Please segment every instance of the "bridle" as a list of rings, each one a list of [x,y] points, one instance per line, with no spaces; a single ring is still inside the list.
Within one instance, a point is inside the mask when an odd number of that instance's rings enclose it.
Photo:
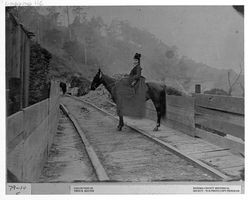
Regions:
[[[111,87],[115,86],[115,83],[109,83],[111,84],[107,84],[106,87],[112,86]]]

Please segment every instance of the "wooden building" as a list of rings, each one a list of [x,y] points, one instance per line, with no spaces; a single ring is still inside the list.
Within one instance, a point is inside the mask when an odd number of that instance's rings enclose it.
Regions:
[[[26,30],[23,25],[19,23],[13,14],[6,10],[6,79],[7,115],[10,115],[28,106],[29,77],[30,55],[30,39],[34,34]]]

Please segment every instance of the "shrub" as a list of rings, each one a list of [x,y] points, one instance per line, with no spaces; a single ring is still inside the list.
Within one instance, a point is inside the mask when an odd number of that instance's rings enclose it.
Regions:
[[[49,89],[50,85],[48,79],[49,72],[50,66],[51,55],[47,50],[43,48],[37,43],[33,43],[31,46],[30,57],[30,67],[29,88],[29,105],[31,105],[43,100],[49,97]]]
[[[228,96],[228,93],[222,89],[215,88],[210,90],[204,91],[204,94],[208,94],[223,95]]]

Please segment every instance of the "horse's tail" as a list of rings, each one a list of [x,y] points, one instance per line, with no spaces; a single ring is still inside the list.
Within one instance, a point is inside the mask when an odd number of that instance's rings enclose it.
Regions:
[[[166,95],[172,95],[179,96],[183,96],[183,93],[180,91],[172,87],[168,87],[165,85],[164,84],[163,89],[160,93],[160,103],[161,117],[164,118],[166,117]]]
[[[162,91],[160,93],[160,107],[161,117],[164,118],[166,117],[166,86],[164,86]]]

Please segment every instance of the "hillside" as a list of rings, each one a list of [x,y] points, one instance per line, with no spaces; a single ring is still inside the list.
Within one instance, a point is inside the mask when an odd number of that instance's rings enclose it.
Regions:
[[[36,34],[36,40],[52,54],[51,67],[50,75],[69,78],[75,74],[77,74],[91,80],[99,67],[106,73],[110,75],[117,74],[128,73],[132,67],[132,59],[135,52],[140,52],[142,56],[143,75],[149,80],[163,81],[168,85],[180,88],[189,92],[194,92],[194,84],[202,84],[203,91],[215,88],[219,88],[227,91],[229,86],[228,81],[228,70],[219,70],[201,63],[198,63],[193,60],[186,57],[179,57],[178,50],[175,46],[169,46],[158,39],[152,34],[147,31],[132,26],[126,21],[113,20],[110,25],[104,24],[102,17],[95,17],[87,18],[88,14],[84,8],[74,7],[70,7],[75,19],[71,23],[67,18],[67,13],[64,7],[57,9],[54,7],[47,7],[46,12],[41,11],[35,7],[22,7],[18,9],[18,15],[23,24],[30,30]],[[239,83],[243,83],[243,76],[241,76],[238,82],[233,88],[232,95],[241,96],[242,90]],[[236,78],[237,73],[231,70],[230,72],[231,82]]]

